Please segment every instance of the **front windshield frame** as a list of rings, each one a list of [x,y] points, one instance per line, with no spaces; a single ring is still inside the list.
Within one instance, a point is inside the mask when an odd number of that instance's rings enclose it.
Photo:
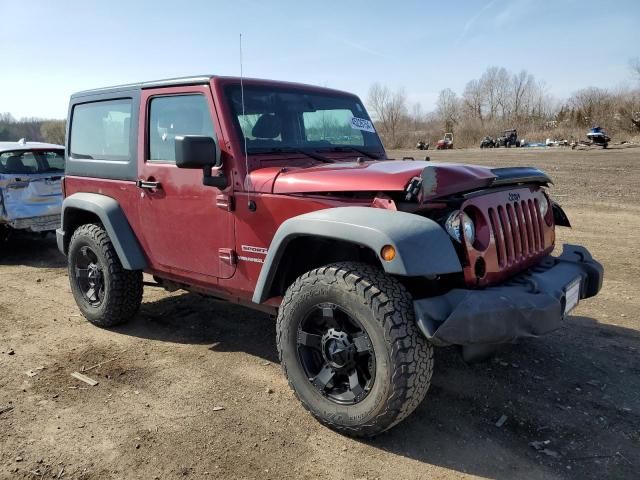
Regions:
[[[5,174],[16,175],[20,174],[24,175],[45,174],[64,174],[65,168],[65,153],[64,149],[50,148],[46,149],[23,149],[4,151],[0,151],[0,174]],[[32,155],[35,162],[35,169],[29,165],[29,161],[25,166],[24,158],[21,158],[21,166],[17,169],[7,167],[6,163],[9,158],[13,156],[23,157],[26,155]],[[62,159],[62,168],[52,167],[48,157],[49,154],[54,154],[57,159]]]
[[[268,153],[286,153],[303,151],[328,152],[363,151],[374,156],[384,157],[384,148],[380,138],[364,106],[358,97],[347,93],[318,89],[290,86],[254,85],[244,85],[245,116],[272,114],[284,119],[281,135],[275,135],[275,131],[269,134],[274,137],[264,139],[247,137],[246,154],[257,155]],[[342,117],[343,124],[337,127],[344,131],[338,140],[330,141],[334,137],[324,136],[319,139],[308,139],[310,128],[304,124],[304,114],[326,111],[337,112],[335,116]],[[224,92],[227,105],[230,111],[235,133],[239,141],[243,155],[245,152],[245,130],[241,127],[242,115],[242,93],[240,83],[225,86]],[[347,130],[347,109],[354,118],[362,120],[363,129],[351,126],[353,134],[349,135]],[[315,107],[332,105],[336,107],[320,109]],[[356,141],[357,135],[361,136],[361,141]]]

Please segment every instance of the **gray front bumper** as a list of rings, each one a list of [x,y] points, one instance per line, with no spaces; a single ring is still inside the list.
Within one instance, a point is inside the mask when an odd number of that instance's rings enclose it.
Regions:
[[[564,245],[562,254],[558,257],[548,256],[533,268],[515,277],[505,284],[480,290],[454,289],[441,296],[415,300],[414,305],[417,323],[424,336],[437,346],[496,344],[512,342],[520,338],[537,337],[557,329],[563,325],[566,287],[576,279],[580,279],[580,299],[596,295],[602,286],[603,268],[584,247],[573,245]]]

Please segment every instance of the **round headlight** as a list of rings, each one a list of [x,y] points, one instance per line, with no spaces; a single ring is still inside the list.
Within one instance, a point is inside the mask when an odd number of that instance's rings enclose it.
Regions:
[[[549,200],[547,196],[543,194],[542,197],[541,201],[539,203],[540,212],[542,217],[545,218],[547,213],[549,209]]]
[[[475,226],[471,218],[465,213],[463,211],[461,215],[462,219],[462,226],[464,237],[471,246],[475,241]]]
[[[450,235],[461,244],[464,237],[469,244],[473,244],[475,240],[475,226],[471,218],[466,213],[459,210],[455,210],[450,214],[445,223],[445,228]]]

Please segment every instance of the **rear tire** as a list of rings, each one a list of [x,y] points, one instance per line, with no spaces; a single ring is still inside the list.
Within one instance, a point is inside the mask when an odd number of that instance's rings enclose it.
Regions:
[[[353,436],[372,436],[391,428],[412,413],[427,394],[433,370],[433,347],[422,335],[415,324],[412,299],[402,284],[379,269],[365,264],[347,262],[328,265],[303,274],[287,290],[279,310],[277,321],[277,344],[282,367],[292,389],[305,408],[321,423],[341,433]],[[350,367],[349,361],[355,362],[355,367]]]
[[[72,293],[81,312],[92,324],[101,327],[112,327],[129,321],[138,311],[141,304],[143,291],[142,271],[124,269],[109,237],[101,224],[86,224],[79,227],[74,233],[70,241],[68,256],[68,271]]]

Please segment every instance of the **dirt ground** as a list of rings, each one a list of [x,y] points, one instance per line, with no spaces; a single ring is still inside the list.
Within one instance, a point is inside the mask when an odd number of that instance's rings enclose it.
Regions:
[[[638,478],[640,456],[640,148],[583,151],[523,149],[392,152],[395,157],[431,155],[432,160],[467,162],[499,166],[532,164],[541,167],[555,178],[554,197],[566,207],[574,229],[559,229],[559,242],[584,243],[605,266],[605,285],[600,295],[579,305],[565,327],[547,337],[507,347],[494,360],[466,366],[454,348],[438,349],[432,386],[424,402],[410,418],[391,431],[372,440],[354,440],[338,435],[316,423],[294,398],[280,372],[274,341],[274,322],[264,314],[190,294],[147,288],[141,313],[131,324],[110,331],[93,327],[80,316],[70,292],[64,258],[56,251],[54,238],[22,240],[1,248],[0,269],[0,478],[128,479],[181,478],[291,478],[374,479],[455,478]],[[100,364],[86,374],[100,382],[93,388],[69,376],[72,372]],[[500,428],[495,425],[502,414],[508,418]]]

